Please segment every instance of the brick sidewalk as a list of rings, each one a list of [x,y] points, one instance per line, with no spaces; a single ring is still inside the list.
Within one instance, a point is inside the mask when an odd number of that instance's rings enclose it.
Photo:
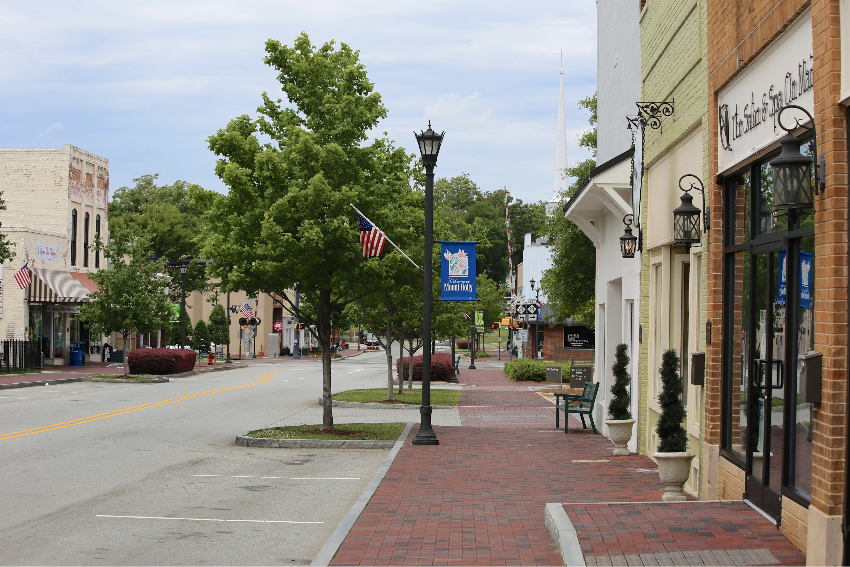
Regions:
[[[479,369],[474,371],[462,369],[459,379],[464,386],[460,411],[463,427],[434,427],[440,446],[411,446],[413,431],[370,501],[332,560],[332,565],[562,565],[561,556],[544,525],[544,504],[554,502],[636,502],[659,501],[663,492],[654,463],[647,456],[612,457],[612,442],[582,429],[579,421],[570,417],[570,435],[554,429],[554,411],[552,405],[524,385],[509,382],[499,369]],[[785,554],[786,546],[773,555],[782,563],[798,563],[803,555]],[[751,521],[770,527],[762,533],[784,538],[760,516]],[[764,546],[773,549],[782,542],[773,538]],[[619,538],[619,524],[612,523],[613,528]],[[718,522],[710,529],[725,529]]]
[[[742,501],[720,502],[652,503],[630,504],[565,504],[564,508],[573,524],[588,565],[641,565],[686,564],[691,565],[714,564],[722,565],[765,564],[805,565],[806,559],[782,534],[755,510]],[[670,562],[662,562],[666,557]]]

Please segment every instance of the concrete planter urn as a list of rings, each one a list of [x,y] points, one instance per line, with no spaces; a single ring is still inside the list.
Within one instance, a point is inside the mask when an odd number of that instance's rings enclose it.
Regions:
[[[689,478],[691,461],[695,458],[695,454],[690,452],[677,452],[663,453],[660,452],[652,454],[657,463],[660,477],[660,479],[666,488],[662,497],[662,502],[684,501],[686,498],[683,491],[683,487],[685,483]]]
[[[627,445],[632,436],[632,429],[636,419],[618,420],[609,419],[604,422],[608,427],[608,431],[609,437],[615,446],[613,452],[614,456],[629,456],[630,452]]]

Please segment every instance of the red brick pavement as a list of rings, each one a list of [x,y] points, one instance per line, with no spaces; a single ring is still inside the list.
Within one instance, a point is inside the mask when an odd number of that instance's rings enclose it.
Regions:
[[[611,441],[581,428],[579,421],[571,417],[571,434],[555,429],[552,405],[525,385],[509,382],[499,369],[463,370],[459,380],[464,384],[460,411],[463,427],[434,427],[440,446],[412,446],[413,431],[375,493],[336,554],[332,565],[562,565],[562,559],[544,525],[544,505],[550,502],[658,502],[663,492],[654,463],[646,456],[613,457]],[[779,560],[793,565],[802,558],[771,524],[757,514],[745,518],[750,525],[760,523],[759,546],[769,548]],[[706,530],[727,533],[729,516],[713,512],[713,520],[706,520]],[[643,539],[653,540],[651,517],[645,517],[641,529]],[[640,539],[628,527],[620,548],[611,547],[605,554],[628,547],[627,537],[636,542]],[[620,522],[609,518],[611,532],[604,537],[619,539]],[[730,535],[704,539],[706,543],[728,545]],[[680,532],[694,538],[690,524]],[[632,509],[651,510],[644,503]],[[669,533],[678,533],[676,525],[667,528]],[[741,537],[746,533],[742,527],[734,536]]]
[[[767,548],[782,565],[805,565],[806,559],[772,524],[744,502],[738,501],[719,502],[615,504],[568,504],[564,506],[576,531],[585,556],[632,555],[646,553],[666,553],[711,550],[730,550]]]
[[[655,473],[637,473],[636,469],[655,469],[647,457],[634,456],[611,461],[611,442],[581,429],[580,423],[573,418],[570,436],[554,428],[552,405],[525,385],[510,383],[498,369],[480,369],[463,373],[461,383],[492,388],[465,387],[461,399],[461,417],[464,427],[435,427],[440,446],[414,446],[406,442],[377,491],[336,554],[333,565],[561,565],[561,557],[543,523],[545,503],[569,501],[649,500],[658,499],[664,490]],[[508,411],[511,403],[523,408],[520,414]],[[492,387],[499,388],[499,396],[493,396]]]

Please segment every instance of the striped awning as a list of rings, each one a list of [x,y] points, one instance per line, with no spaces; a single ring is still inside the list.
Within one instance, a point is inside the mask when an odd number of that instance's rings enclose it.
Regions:
[[[27,299],[30,302],[61,303],[80,303],[85,301],[90,292],[96,290],[96,285],[88,279],[87,274],[83,274],[38,268],[31,268],[32,281],[28,288]],[[84,285],[80,276],[86,280],[91,285]]]

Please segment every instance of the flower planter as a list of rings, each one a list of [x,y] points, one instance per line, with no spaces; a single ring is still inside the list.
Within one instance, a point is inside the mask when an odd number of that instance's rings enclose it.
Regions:
[[[660,479],[665,486],[665,490],[661,500],[665,502],[678,501],[684,501],[686,498],[683,491],[683,486],[689,477],[690,471],[690,464],[696,454],[689,452],[673,452],[671,453],[654,453],[653,458],[657,461]]]
[[[616,456],[629,456],[630,452],[627,445],[632,436],[632,430],[635,419],[619,420],[609,420],[604,422],[608,427],[608,435],[615,446],[613,453]]]

